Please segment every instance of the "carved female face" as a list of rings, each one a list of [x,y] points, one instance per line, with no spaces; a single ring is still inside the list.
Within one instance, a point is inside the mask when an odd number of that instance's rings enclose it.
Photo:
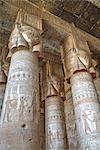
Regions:
[[[21,32],[24,38],[27,42],[31,44],[31,46],[32,46],[36,45],[40,43],[40,37],[39,32],[35,29],[31,27],[27,26],[22,26],[21,28]]]

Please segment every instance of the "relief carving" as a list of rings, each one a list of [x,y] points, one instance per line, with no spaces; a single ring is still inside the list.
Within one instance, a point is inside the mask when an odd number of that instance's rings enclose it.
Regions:
[[[71,34],[66,38],[64,43],[62,47],[61,48],[61,53],[62,61],[64,66],[65,78],[66,79],[68,80],[75,72],[82,71],[84,70],[89,72],[93,75],[95,74],[94,69],[94,64],[90,56],[90,51],[86,40],[78,37],[80,36],[76,33],[76,37],[73,33]]]
[[[11,57],[12,55],[11,62],[8,77],[8,79],[5,96],[4,102],[4,106],[2,110],[1,122],[2,128],[4,128],[2,136],[3,136],[2,142],[3,140],[7,141],[7,145],[5,149],[24,149],[22,148],[29,149],[34,149],[38,150],[39,148],[39,139],[38,135],[39,129],[38,130],[39,123],[38,125],[39,115],[39,106],[40,108],[39,101],[39,89],[38,82],[39,72],[38,63],[38,59],[37,55],[33,54],[32,51],[34,46],[40,44],[40,39],[41,41],[40,33],[36,30],[38,29],[32,28],[33,27],[27,25],[23,25],[18,22],[15,25],[14,30],[13,30],[9,40],[9,51],[5,56],[4,61],[8,61],[8,54],[10,53]],[[13,142],[14,137],[17,139],[16,131],[21,134],[21,138],[20,136],[18,140],[18,144],[15,143],[17,142]],[[12,143],[11,142],[9,147],[9,142],[12,138]],[[10,136],[11,137],[9,141],[8,140],[8,136]],[[1,150],[3,147],[2,145]],[[41,47],[37,48],[38,49]]]
[[[57,77],[52,74],[52,72],[51,68],[50,63],[47,63],[47,85],[48,91],[47,92],[47,96],[55,95],[59,95],[60,93],[60,81]]]
[[[69,72],[70,72],[70,76],[76,71],[85,70],[89,70],[89,69],[91,65],[90,57],[88,52],[83,50],[80,50],[76,48],[71,48],[73,49],[70,49],[66,57],[68,58],[66,58],[67,60],[67,66],[66,66]]]
[[[9,40],[9,46],[8,44],[10,51],[11,49],[12,53],[17,52],[15,51],[19,49],[19,51],[21,47],[21,49],[23,48],[28,50],[28,49],[32,51],[32,50],[34,51],[38,51],[42,50],[42,45],[40,33],[34,28],[33,28],[30,26],[20,24],[16,23],[18,24],[15,24],[15,26],[14,30],[13,30]]]
[[[55,143],[54,136],[50,128],[48,130],[48,143],[47,141],[48,145],[49,150],[50,149],[54,149],[55,147]]]
[[[22,120],[20,121],[24,120],[22,121],[33,121],[34,117],[35,119],[36,111],[36,91],[34,91],[33,96],[33,97],[26,95],[21,96],[17,99],[11,99],[6,102],[6,106],[5,121],[7,122],[18,121]]]
[[[98,129],[98,125],[100,122],[100,118],[98,117],[100,110],[99,104],[98,101],[97,96],[92,78],[94,76],[90,76],[95,74],[93,67],[94,67],[92,60],[90,56],[90,52],[88,44],[86,40],[78,35],[77,31],[74,27],[72,30],[71,36],[70,34],[66,39],[61,50],[62,57],[62,61],[64,66],[65,77],[65,81],[66,81],[71,84],[71,88],[73,101],[73,107],[75,111],[75,125],[73,122],[73,126],[70,126],[70,122],[68,125],[68,131],[72,130],[69,133],[69,138],[70,136],[69,142],[74,144],[74,141],[71,136],[75,134],[76,126],[77,128],[77,132],[76,137],[78,141],[77,144],[79,150],[81,149],[83,150],[88,149],[92,149],[91,146],[92,148],[91,144],[87,148],[87,143],[91,143],[90,141],[93,143],[97,143],[95,145],[100,141],[100,135]],[[69,117],[69,115],[67,119],[71,119]],[[67,109],[67,104],[66,107]]]
[[[10,99],[12,100],[7,100],[6,104],[5,102],[6,108],[5,117],[4,118],[4,122],[10,122],[15,121],[19,121],[20,115],[20,110],[21,108],[20,103],[18,103],[16,99]]]
[[[93,143],[98,143],[99,139],[100,141],[99,130],[99,125],[100,121],[99,114],[100,109],[96,93],[95,89],[91,75],[87,72],[79,72],[75,74],[71,77],[72,92],[73,98],[73,102],[75,109],[76,122],[79,140],[80,146],[81,148],[79,149],[85,149],[86,145],[85,141],[89,142],[91,138]],[[91,149],[91,145],[89,146],[90,148],[88,149]]]
[[[97,128],[96,124],[97,122],[97,120],[96,111],[91,110],[87,110],[83,112],[82,118],[83,122],[84,132],[87,134],[91,134],[95,132],[96,132]]]
[[[60,144],[64,145],[63,144],[66,145],[66,137],[64,135],[62,131],[59,127],[57,128],[53,131],[53,129],[50,129],[50,127],[48,127],[48,140],[47,143],[48,143],[48,148],[53,150],[59,147],[59,146],[56,145],[60,142]],[[57,141],[58,141],[58,142]],[[60,146],[61,146],[61,145]]]
[[[97,143],[94,143],[90,141],[87,145],[86,145],[84,150],[99,150],[99,145],[98,147]]]
[[[61,89],[60,84],[60,80],[54,75],[52,70],[51,65],[49,62],[47,65],[47,84],[48,90],[47,97],[45,103],[45,115],[46,131],[46,150],[55,150],[60,149],[65,150],[67,146],[66,136],[64,114],[64,105],[63,100],[60,95],[60,91]]]

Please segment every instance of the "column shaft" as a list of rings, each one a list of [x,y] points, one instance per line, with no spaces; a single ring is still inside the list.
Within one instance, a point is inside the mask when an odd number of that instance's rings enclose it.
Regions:
[[[100,77],[99,77],[95,79],[94,82],[96,89],[99,100],[99,104],[100,102]]]
[[[75,113],[73,103],[72,98],[68,100],[66,99],[64,102],[65,117],[66,128],[68,141],[69,149],[70,150],[77,150],[78,148],[77,134],[76,125]]]
[[[38,60],[36,55],[29,51],[23,50],[15,52],[12,56],[11,63],[9,71],[7,84],[4,101],[3,109],[1,119],[1,125],[2,127],[0,133],[1,131],[0,138],[0,150],[12,150],[39,150],[38,132],[39,104],[39,98],[38,71],[39,73],[38,64]]]
[[[71,90],[71,88],[70,84],[66,83],[68,82],[66,80],[64,83],[65,94],[66,100],[64,102],[65,119],[66,126],[67,136],[68,140],[69,150],[77,150],[78,146],[77,134],[76,123],[75,112],[73,102]]]
[[[72,96],[75,113],[76,123],[77,131],[78,139],[77,137],[78,143],[78,145],[77,150],[99,150],[100,148],[100,106],[99,104],[97,95],[92,78],[92,76],[95,77],[95,71],[94,69],[92,60],[90,56],[90,52],[88,44],[84,37],[80,37],[80,35],[77,31],[75,27],[72,27],[72,33],[66,38],[63,49],[61,49],[62,59],[64,66],[65,78],[67,81],[67,82],[71,84]]]
[[[66,139],[65,122],[64,113],[64,109],[63,100],[58,96],[50,96],[52,97],[47,97],[46,101],[45,102],[45,118],[46,134],[46,150],[65,150],[67,149],[66,142],[67,144]]]
[[[87,150],[85,149],[92,150],[99,150],[100,148],[100,104],[99,106],[97,95],[92,78],[92,76],[87,72],[78,72],[73,75],[70,80],[71,81],[72,93],[74,106],[76,119],[77,127],[78,137],[79,145],[78,149],[81,150]]]

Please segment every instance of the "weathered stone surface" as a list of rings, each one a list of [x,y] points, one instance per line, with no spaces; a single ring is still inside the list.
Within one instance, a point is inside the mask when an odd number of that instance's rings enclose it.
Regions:
[[[64,67],[65,75],[65,79],[67,79],[67,82],[71,84],[72,97],[74,106],[77,131],[77,139],[78,141],[77,146],[77,150],[83,150],[88,149],[93,150],[91,149],[99,150],[100,146],[100,142],[99,144],[100,138],[100,107],[95,87],[93,82],[92,77],[95,77],[96,73],[94,71],[92,59],[91,59],[88,45],[86,40],[82,39],[73,26],[72,31],[72,35],[68,37],[67,38],[67,42],[65,42],[64,49],[61,49],[62,59]]]
[[[96,89],[99,100],[100,103],[100,77],[96,79],[95,78],[94,82]]]
[[[46,10],[40,8],[44,5],[43,4],[41,0],[41,7],[37,7],[37,6],[31,3],[27,0],[28,1],[24,0],[1,0],[0,5],[0,15],[1,13],[0,20],[0,26],[1,28],[0,33],[1,43],[0,43],[2,46],[6,43],[13,28],[13,24],[14,24],[17,13],[20,8],[25,10],[25,20],[27,17],[27,23],[29,26],[31,21],[31,24],[35,24],[33,20],[34,20],[33,17],[35,15],[43,19],[44,21],[44,29],[45,33],[42,35],[50,39],[52,36],[53,40],[55,36],[55,38],[54,42],[56,39],[61,40],[62,40],[63,36],[61,36],[61,35],[65,35],[65,33],[70,33],[70,25],[67,21],[71,20],[75,21],[75,25],[78,27],[79,26],[87,31],[85,32],[84,32],[79,30],[80,34],[81,32],[89,43],[90,43],[99,50],[100,41],[96,38],[87,33],[86,32],[91,32],[91,34],[95,34],[95,36],[99,36],[100,38],[99,25],[99,9],[96,8],[89,4],[88,6],[87,1],[77,2],[73,0],[72,2],[68,1],[67,4],[65,0],[64,2],[64,11],[61,15],[60,13],[57,14],[62,16],[60,18],[52,14]],[[57,6],[61,6],[60,12],[62,8],[63,11],[63,9],[63,5],[58,4],[59,5],[56,5],[57,10],[58,10]],[[58,33],[56,37],[55,34],[56,36],[55,32],[60,32],[60,35]],[[85,10],[87,11],[81,11],[84,10],[86,8],[88,8],[89,5],[89,7],[90,8]],[[64,19],[69,19],[66,21],[62,20]],[[50,26],[54,27],[51,30]],[[54,5],[53,0],[52,2],[54,7],[55,3]],[[63,2],[60,0],[60,4],[61,2],[63,4]],[[69,11],[73,12],[71,13],[71,15]],[[73,17],[69,16],[72,15]],[[40,2],[40,0],[37,1]],[[37,24],[36,24],[37,26],[39,25]],[[55,12],[55,7],[54,10]],[[87,29],[89,28],[90,30]],[[28,16],[27,14],[28,12]],[[78,22],[77,20],[78,18]],[[97,25],[96,23],[97,21]],[[83,22],[83,26],[82,24]]]
[[[46,136],[46,150],[66,150],[67,148],[66,134],[65,129],[65,121],[63,100],[60,97],[56,96],[50,96],[52,97],[48,97],[45,102],[45,120]]]
[[[95,150],[93,149],[98,150],[100,149],[100,113],[100,105],[99,105],[97,96],[96,89],[95,89],[91,75],[87,72],[80,72],[75,74],[71,77],[72,93],[73,100],[75,111],[76,122],[78,134],[79,147],[76,149],[80,149],[84,150],[86,149]]]
[[[63,150],[67,149],[66,129],[65,124],[64,106],[63,99],[62,99],[60,94],[61,90],[60,79],[52,73],[54,73],[54,72],[52,64],[49,61],[47,64],[47,82],[47,96],[45,102],[45,128],[46,150]]]
[[[72,96],[71,89],[70,85],[67,83],[67,81],[64,82],[65,88],[65,92],[66,100],[64,101],[64,105],[65,119],[66,127],[68,142],[69,150],[77,150],[78,146],[78,142],[77,137],[78,135],[77,134],[76,121],[74,108]]]
[[[39,141],[38,134],[39,130],[38,130],[39,110],[39,95],[38,74],[38,61],[37,56],[35,56],[32,52],[24,50],[20,50],[22,51],[18,51],[12,56],[10,68],[8,78],[5,96],[4,102],[1,119],[0,138],[0,150],[9,150],[13,149],[20,150],[24,149],[27,150],[39,150]]]
[[[0,131],[0,149],[5,150],[33,150],[39,149],[38,145],[40,144],[40,149],[45,150],[44,145],[44,113],[39,114],[39,95],[37,86],[38,82],[33,79],[36,74],[36,80],[38,80],[38,74],[35,68],[37,65],[37,58],[35,61],[35,57],[30,61],[31,56],[27,57],[23,55],[18,59],[18,63],[15,58],[15,63],[13,63],[8,80],[7,88],[5,98],[6,102],[4,104],[3,113]],[[49,60],[51,61],[51,56],[48,54],[52,52],[52,56],[58,53],[58,56],[53,57],[53,67],[55,71],[54,75],[56,74],[60,74],[59,70],[56,64],[61,64],[59,53],[59,47],[65,36],[70,34],[72,25],[49,12],[47,12],[51,10],[62,18],[69,21],[74,21],[76,25],[88,32],[93,33],[96,37],[100,37],[99,29],[99,10],[89,3],[82,1],[83,2],[70,1],[68,2],[59,0],[59,2],[49,0],[48,2],[44,0],[34,0],[34,3],[39,4],[40,8],[31,3],[27,0],[0,0],[0,11],[2,15],[0,17],[0,42],[1,40],[0,48],[7,42],[15,20],[17,12],[19,9],[19,7],[26,10],[22,22],[30,26],[42,30],[42,18],[43,20],[43,27],[44,31],[42,37],[47,40],[42,41],[47,54],[44,57],[45,62]],[[76,123],[73,103],[69,93],[67,92],[66,100],[69,100],[64,102],[65,108],[66,124],[66,128],[68,133],[69,146],[70,150],[90,149],[98,150],[98,145],[94,141],[99,138],[99,131],[98,135],[90,132],[94,132],[96,117],[95,118],[94,107],[97,111],[98,107],[92,100],[92,106],[89,102],[81,106],[81,104],[75,105],[75,109],[77,117],[79,116],[82,110],[88,107],[90,109],[88,113],[87,109],[82,121],[81,125],[81,120],[77,127],[83,126],[86,130],[86,135],[81,137],[79,133],[78,141],[77,143]],[[65,128],[62,119],[59,114],[63,115],[61,98],[60,97],[59,87],[56,81],[52,84],[54,80],[53,76],[48,94],[52,97],[47,97],[47,117],[52,117],[51,121],[47,119],[48,128],[47,138],[48,142],[47,143],[50,150],[59,149],[61,145],[65,145],[63,137]],[[15,37],[13,38],[15,45],[16,50],[19,50],[20,45],[25,47],[25,49],[41,52],[42,45],[41,43],[37,43],[37,39],[36,34],[38,33],[33,31],[31,35],[31,30],[27,32],[25,26],[21,28],[20,34],[15,32]],[[89,67],[87,67],[90,62],[89,61],[88,56],[81,53],[82,48],[86,50],[84,42],[81,46],[79,42],[79,46],[77,50],[72,49],[72,53],[67,59],[67,66],[71,66],[69,70],[75,73],[74,71],[84,69],[89,71]],[[75,28],[79,33],[81,37],[92,44],[93,50],[97,53],[99,61],[99,54],[100,40],[80,30]],[[5,85],[0,84],[0,106],[3,99]],[[88,100],[93,99],[93,92],[88,93],[82,88],[85,92]],[[8,74],[8,66],[10,65],[5,63],[3,67],[6,75]],[[96,83],[96,88],[99,96],[100,90],[98,79]],[[43,91],[42,95],[44,100],[47,91]],[[83,100],[80,93],[77,99]],[[38,141],[37,137],[39,131],[40,141]],[[9,53],[11,58],[14,49]],[[40,118],[40,124],[38,124],[38,118]],[[43,89],[46,85],[44,83],[42,87]],[[44,9],[47,4],[47,11]],[[81,89],[81,85],[77,91]],[[78,108],[81,111],[77,112]],[[0,77],[3,76],[1,72]],[[49,110],[53,111],[51,114]],[[85,115],[88,117],[84,119]],[[40,126],[40,130],[39,130],[38,125]],[[97,58],[94,55],[93,58]],[[17,67],[17,73],[15,70]],[[84,92],[82,92],[82,93],[84,97]],[[37,97],[35,102],[35,96]],[[36,33],[34,38],[34,33]],[[25,52],[25,54],[29,52]],[[56,144],[55,139],[57,142]],[[85,143],[81,144],[78,143]],[[60,145],[59,147],[56,146]]]
[[[66,126],[67,134],[68,142],[69,150],[77,150],[78,148],[77,132],[76,125],[75,113],[73,103],[72,98],[68,100],[66,100],[65,99],[64,104],[65,116]]]

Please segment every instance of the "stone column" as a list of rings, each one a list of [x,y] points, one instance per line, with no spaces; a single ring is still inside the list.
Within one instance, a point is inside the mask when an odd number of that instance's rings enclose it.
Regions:
[[[93,150],[99,150],[100,146],[100,111],[100,107],[98,101],[97,94],[94,85],[93,80],[91,76],[88,72],[81,72],[74,74],[71,78],[72,91],[73,97],[73,101],[75,109],[76,118],[77,122],[77,127],[79,139],[78,138],[80,145],[80,149],[85,149],[87,148]]]
[[[77,137],[78,136],[77,134],[76,123],[75,112],[73,102],[72,96],[71,87],[68,76],[68,71],[66,67],[66,62],[67,64],[65,57],[65,51],[64,53],[63,49],[61,45],[61,57],[63,65],[65,79],[64,84],[65,97],[64,106],[65,118],[66,128],[67,134],[68,144],[69,150],[77,150],[78,148],[78,144],[79,146]]]
[[[0,118],[1,116],[2,108],[4,97],[5,90],[6,84],[6,77],[2,69],[2,66],[0,62]]]
[[[65,126],[64,109],[64,105],[63,100],[60,96],[59,91],[60,93],[60,86],[59,81],[56,77],[51,74],[49,74],[48,77],[48,90],[47,97],[45,101],[45,124],[46,140],[46,150],[66,150],[67,148],[66,133]]]
[[[65,96],[66,98],[64,102],[65,119],[66,127],[68,142],[69,150],[76,150],[78,149],[78,145],[77,134],[76,123],[75,112],[73,103],[71,89],[70,84],[66,83],[68,82],[66,80],[64,83],[65,87],[64,85],[65,89]]]
[[[99,104],[100,102],[100,77],[99,77],[95,79],[94,82],[97,92],[99,99]]]
[[[1,118],[0,145],[0,150],[6,150],[4,149],[15,150],[13,149],[20,150],[38,150],[40,149],[39,144],[39,136],[38,138],[39,132],[39,123],[38,125],[39,117],[39,82],[38,84],[39,78],[39,74],[38,59],[37,55],[34,51],[34,46],[38,44],[40,42],[40,38],[39,34],[36,30],[29,26],[20,26],[16,24],[9,41],[9,47],[13,55],[12,55],[10,67],[9,71],[7,84],[4,101],[3,109]]]
[[[92,66],[92,62],[90,57],[89,50],[87,43],[84,39],[79,38],[78,34],[74,35],[73,34],[68,37],[67,38],[67,42],[65,42],[64,49],[65,58],[64,56],[65,62],[65,67],[68,73],[69,73],[66,77],[66,79],[69,83],[69,79],[70,81],[72,93],[73,102],[75,113],[77,130],[78,136],[78,140],[79,144],[77,149],[80,150],[87,150],[85,149],[92,150],[99,150],[100,148],[100,106],[98,102],[98,98],[97,95],[93,81],[92,76],[94,77],[95,75],[94,70],[92,73],[93,68]]]

